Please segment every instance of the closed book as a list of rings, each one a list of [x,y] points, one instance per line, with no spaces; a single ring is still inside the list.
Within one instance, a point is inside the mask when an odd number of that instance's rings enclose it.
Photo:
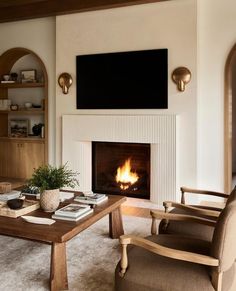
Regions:
[[[52,217],[54,219],[69,221],[73,221],[75,222],[83,218],[92,213],[93,213],[93,209],[89,208],[89,210],[88,210],[82,214],[77,217],[73,217],[75,218],[71,217],[62,215],[53,214]]]
[[[94,194],[86,195],[80,195],[79,198],[82,199],[86,199],[84,200],[88,199],[92,200],[99,201],[103,199],[105,199],[103,198],[107,196],[105,194],[101,194],[95,193]]]
[[[83,198],[85,197],[81,198],[81,196],[77,196],[74,200],[74,201],[87,204],[99,205],[100,204],[109,199],[107,198],[109,197],[105,196],[103,198],[96,201],[95,199],[90,199],[89,197]]]
[[[72,204],[67,205],[55,211],[55,215],[65,216],[67,217],[76,218],[90,209],[91,208],[87,205],[75,204],[72,203]]]
[[[8,193],[2,194],[0,194],[0,201],[7,201],[12,199],[19,198],[19,197],[21,193],[22,192],[14,190]]]

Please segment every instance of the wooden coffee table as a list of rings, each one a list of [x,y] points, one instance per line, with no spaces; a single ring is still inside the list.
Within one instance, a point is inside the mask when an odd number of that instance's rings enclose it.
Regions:
[[[101,204],[96,206],[93,213],[82,219],[77,222],[73,222],[58,220],[53,225],[45,225],[33,224],[26,222],[20,217],[18,218],[0,217],[0,234],[19,238],[32,240],[51,245],[51,255],[50,278],[50,290],[55,291],[68,289],[67,267],[66,258],[66,242],[105,216],[109,214],[109,234],[111,238],[117,238],[124,233],[120,205],[125,202],[126,198],[122,196],[117,196],[108,195],[108,200]],[[51,218],[51,214],[43,212],[42,210],[36,210],[28,214],[29,215],[40,217]],[[73,202],[73,198],[64,202],[59,206],[61,207]]]

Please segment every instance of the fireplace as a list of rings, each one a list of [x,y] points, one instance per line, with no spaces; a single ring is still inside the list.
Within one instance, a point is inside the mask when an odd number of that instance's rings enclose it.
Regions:
[[[136,143],[105,142],[92,142],[92,191],[98,193],[114,194],[123,195],[130,197],[150,199],[150,144]]]
[[[71,115],[64,115],[62,119],[62,162],[67,163],[71,169],[78,172],[80,185],[75,189],[79,191],[92,191],[92,141],[101,142],[120,142],[131,143],[150,144],[150,197],[150,202],[160,206],[167,200],[179,200],[179,186],[176,172],[177,166],[177,149],[176,145],[177,133],[177,119],[175,115],[166,115],[162,114],[152,115],[130,115],[114,114],[110,115],[88,114],[75,114]],[[142,203],[142,199],[138,199],[137,203]],[[144,203],[149,201],[145,198]]]

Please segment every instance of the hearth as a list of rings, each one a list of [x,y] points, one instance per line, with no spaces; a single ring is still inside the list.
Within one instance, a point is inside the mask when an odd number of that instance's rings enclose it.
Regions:
[[[130,197],[150,199],[150,144],[136,143],[99,142],[92,142],[92,188],[93,192],[100,193],[124,195]]]

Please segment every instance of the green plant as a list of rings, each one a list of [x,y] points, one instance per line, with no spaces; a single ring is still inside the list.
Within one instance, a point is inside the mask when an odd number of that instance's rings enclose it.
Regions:
[[[56,167],[49,165],[45,165],[38,167],[40,168],[35,169],[31,179],[29,181],[29,186],[35,186],[40,188],[40,192],[43,192],[45,190],[59,189],[66,186],[73,188],[77,185],[79,185],[79,183],[76,177],[78,173],[68,169],[66,164],[58,167]]]

